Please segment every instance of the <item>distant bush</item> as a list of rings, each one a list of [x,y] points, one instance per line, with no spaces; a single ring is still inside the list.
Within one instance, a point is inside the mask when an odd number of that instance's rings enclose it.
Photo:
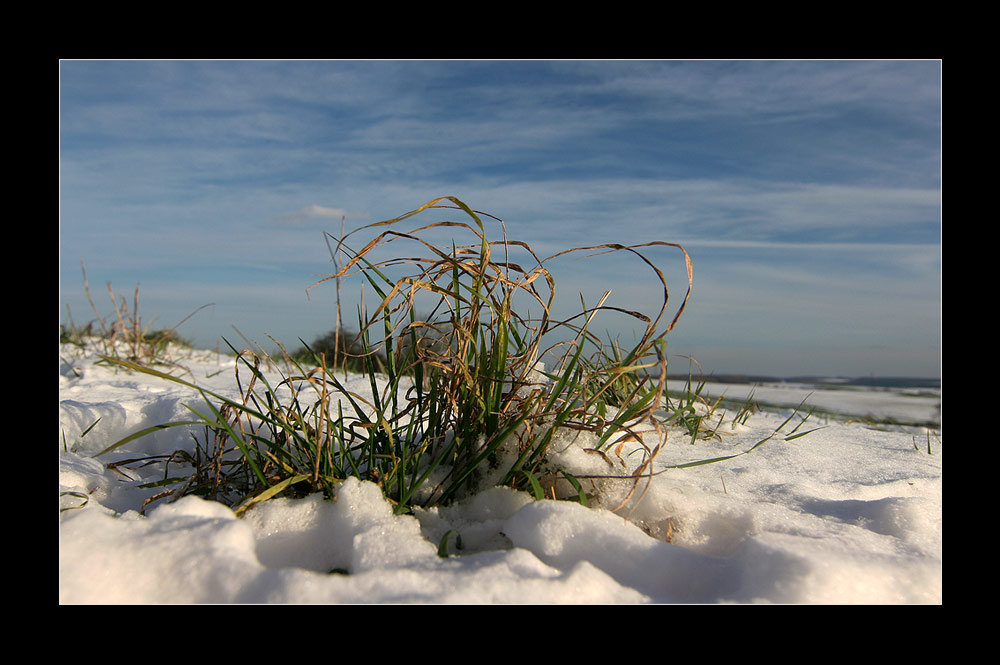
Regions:
[[[379,350],[366,349],[363,339],[355,331],[334,329],[316,338],[310,343],[299,348],[290,354],[295,361],[305,364],[314,364],[321,355],[325,355],[327,366],[331,368],[341,368],[353,373],[367,374],[370,369],[384,374],[387,363],[385,354]]]

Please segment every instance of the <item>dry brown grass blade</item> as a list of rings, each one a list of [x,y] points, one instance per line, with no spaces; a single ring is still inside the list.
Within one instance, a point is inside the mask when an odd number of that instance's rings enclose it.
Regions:
[[[669,290],[665,277],[660,269],[636,249],[658,246],[673,247],[679,249],[684,256],[688,280],[688,289],[678,310],[668,326],[656,337],[662,337],[671,331],[684,311],[690,296],[693,285],[693,264],[687,251],[680,244],[661,241],[651,242],[628,246],[614,243],[568,249],[553,255],[542,261],[545,263],[562,256],[577,252],[585,251],[604,250],[590,255],[595,256],[615,251],[626,251],[635,255],[655,272],[663,292],[663,304],[657,317],[648,324],[647,331],[641,342],[646,342],[654,338],[655,329],[666,312],[669,300]]]

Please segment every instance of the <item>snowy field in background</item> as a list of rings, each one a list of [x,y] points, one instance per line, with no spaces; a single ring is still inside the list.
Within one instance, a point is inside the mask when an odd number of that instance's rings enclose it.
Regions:
[[[199,396],[173,383],[94,365],[96,358],[60,349],[59,536],[59,594],[61,603],[702,603],[940,603],[942,599],[942,446],[939,432],[917,428],[883,427],[813,417],[803,428],[827,426],[802,438],[783,440],[790,426],[753,452],[716,464],[664,471],[652,481],[641,504],[626,517],[566,501],[535,501],[523,493],[497,488],[459,505],[417,511],[416,516],[395,516],[375,485],[349,480],[341,488],[336,501],[277,499],[257,505],[239,520],[227,506],[192,496],[152,503],[143,517],[138,509],[156,490],[136,486],[163,477],[155,467],[129,471],[132,481],[105,468],[105,462],[194,448],[186,427],[163,430],[98,459],[93,455],[131,432],[159,423],[191,419],[183,403],[199,404]],[[741,426],[724,421],[717,440],[692,443],[676,429],[657,459],[659,467],[742,452],[769,435],[787,418],[787,412],[759,412]],[[940,398],[901,396],[899,391],[815,390],[808,404],[840,413],[909,419],[940,418]],[[232,359],[201,351],[183,362],[199,385],[237,398]],[[559,453],[570,466],[592,464],[594,456],[581,453],[586,441],[566,441]],[[463,548],[442,559],[437,544],[450,529],[461,533]],[[746,398],[751,386],[723,386],[733,400]],[[754,397],[762,402],[786,403],[765,392],[773,388],[757,387]],[[79,435],[100,416],[100,421],[85,437]],[[796,405],[805,394],[786,400]]]
[[[763,405],[775,405],[793,409],[806,399],[806,408],[813,407],[818,414],[838,414],[848,419],[873,420],[879,421],[890,420],[901,424],[930,423],[940,430],[941,412],[940,388],[869,388],[839,383],[825,383],[767,382],[752,385],[705,381],[700,395],[713,399],[723,396],[729,404],[736,403],[741,404],[749,398]],[[683,391],[688,385],[686,381],[668,380],[669,391]],[[692,380],[692,389],[699,388],[698,380]]]

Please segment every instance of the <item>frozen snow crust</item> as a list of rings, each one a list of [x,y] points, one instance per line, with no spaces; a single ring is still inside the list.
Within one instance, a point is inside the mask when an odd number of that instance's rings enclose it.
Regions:
[[[751,453],[719,464],[668,470],[656,477],[629,517],[567,501],[541,501],[506,488],[492,488],[458,504],[396,516],[376,485],[351,479],[342,485],[334,502],[315,495],[302,499],[274,499],[257,505],[239,520],[227,506],[193,496],[150,504],[145,517],[137,511],[156,490],[135,487],[163,476],[160,467],[130,470],[132,481],[104,467],[106,462],[194,447],[186,427],[163,430],[98,459],[92,455],[128,434],[151,425],[191,418],[183,403],[199,404],[201,397],[174,384],[97,365],[95,357],[61,348],[59,473],[60,599],[61,603],[459,603],[463,604],[682,603],[941,603],[942,593],[942,445],[936,433],[928,455],[925,436],[830,421],[826,428],[790,442],[776,437]],[[773,432],[788,414],[761,414],[733,430],[726,419],[721,440],[691,443],[680,431],[673,431],[657,462],[667,465],[741,452]],[[183,362],[199,385],[236,397],[231,358],[198,351]],[[583,442],[566,440],[561,460],[567,464],[594,464]],[[451,538],[451,557],[438,557],[438,543],[452,529],[462,536],[462,550]],[[83,437],[79,434],[100,416],[102,420]]]

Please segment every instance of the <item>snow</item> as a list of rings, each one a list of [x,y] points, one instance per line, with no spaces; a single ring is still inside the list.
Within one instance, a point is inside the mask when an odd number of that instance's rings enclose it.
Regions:
[[[794,408],[805,400],[807,405],[819,411],[866,419],[887,420],[904,423],[940,423],[940,389],[897,389],[875,388],[860,389],[852,386],[840,386],[836,384],[798,383],[765,383],[752,386],[707,381],[701,387],[702,396],[716,398],[721,397],[740,403],[752,395],[752,399],[762,404],[779,405]],[[667,385],[671,391],[683,391],[688,385],[686,381],[670,380]],[[694,379],[690,389],[698,389],[699,383]]]
[[[800,431],[825,425],[807,436],[786,440],[791,424],[754,451],[719,463],[663,471],[649,484],[640,502],[620,511],[568,501],[540,500],[506,488],[489,489],[461,503],[396,516],[376,485],[351,479],[341,485],[336,500],[279,498],[260,503],[239,519],[228,506],[191,495],[152,502],[140,516],[143,502],[163,488],[136,487],[163,477],[162,465],[122,468],[129,477],[107,467],[106,463],[193,448],[189,427],[166,428],[98,458],[94,454],[127,435],[148,426],[192,418],[184,404],[204,405],[197,393],[168,381],[99,365],[93,353],[66,346],[60,348],[59,537],[59,596],[63,604],[272,603],[633,604],[641,603],[934,604],[942,603],[942,447],[940,433],[919,428],[882,427],[830,418],[807,421]],[[776,431],[791,411],[758,412],[741,425],[726,417],[715,440],[692,443],[682,430],[673,429],[656,461],[657,468],[742,452]],[[195,351],[181,363],[191,372],[182,377],[222,394],[238,397],[231,357]],[[836,400],[836,412],[865,415],[901,396],[884,392],[809,389],[820,403]],[[604,459],[584,451],[586,440],[562,438],[554,452],[574,470],[607,468]],[[462,536],[461,550],[451,533],[450,556],[439,557],[437,544],[452,530]],[[609,480],[601,487],[611,504],[628,489]],[[728,397],[744,398],[751,387],[727,385]],[[940,409],[940,399],[919,408]]]

